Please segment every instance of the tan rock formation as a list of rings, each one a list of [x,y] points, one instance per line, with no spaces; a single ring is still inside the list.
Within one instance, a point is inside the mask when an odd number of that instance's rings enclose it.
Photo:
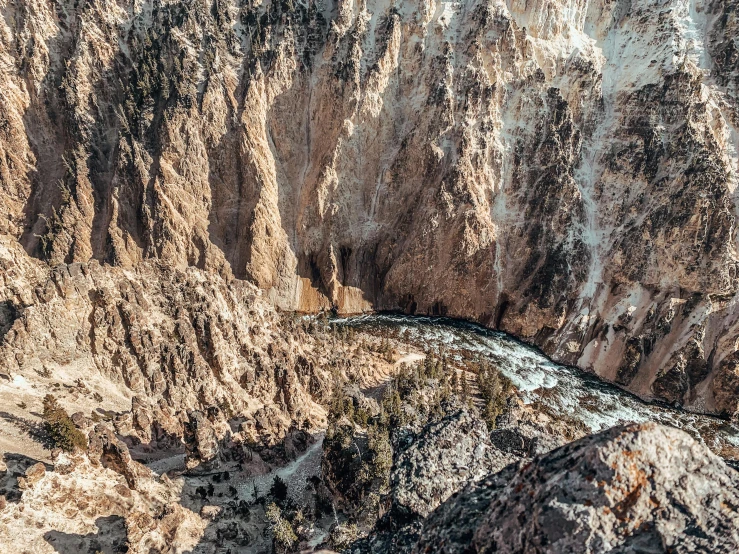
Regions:
[[[172,552],[189,552],[199,541],[207,522],[179,504],[176,487],[149,478],[142,480],[142,490],[129,490],[125,477],[111,468],[93,464],[86,456],[62,454],[57,462],[65,471],[41,472],[34,477],[34,485],[24,490],[20,502],[7,504],[0,514],[0,553],[21,552],[53,553],[61,550],[84,551],[118,551],[127,547],[127,551],[136,554],[148,553],[153,549]]]
[[[45,474],[46,470],[44,464],[39,462],[33,465],[27,469],[24,476],[18,478],[18,489],[25,490],[32,488]]]
[[[331,335],[320,325],[306,323],[295,317],[276,313],[257,288],[245,282],[225,279],[196,268],[176,270],[146,261],[129,270],[100,265],[97,261],[61,265],[50,270],[28,258],[17,245],[7,240],[8,248],[0,251],[8,282],[0,291],[14,307],[14,316],[0,344],[0,365],[4,376],[0,382],[0,398],[9,424],[0,429],[0,447],[44,460],[49,455],[32,440],[10,434],[13,429],[37,425],[43,396],[51,391],[82,429],[90,428],[102,418],[111,419],[117,434],[134,437],[154,448],[183,435],[188,411],[198,410],[216,414],[211,425],[220,430],[227,420],[236,416],[263,423],[263,431],[279,442],[292,423],[319,429],[325,422],[325,405],[341,375],[349,376],[378,363],[379,355]],[[117,450],[115,435],[103,430],[96,441]],[[266,408],[278,414],[262,421]]]
[[[346,313],[378,308],[473,318],[536,343],[560,361],[575,363],[640,394],[726,414],[736,412],[737,254],[735,231],[739,117],[735,1],[696,0],[605,2],[471,0],[467,2],[263,2],[100,1],[87,3],[31,1],[5,4],[0,35],[0,231],[52,264],[95,261],[108,262],[158,281],[141,263],[153,258],[180,272],[195,266],[229,283],[232,276],[252,280],[280,307],[310,311],[332,306]],[[123,352],[133,390],[142,387],[136,353]],[[6,301],[0,313],[0,329],[6,328],[16,303]],[[118,314],[135,328],[136,310]],[[115,318],[101,307],[97,317]]]

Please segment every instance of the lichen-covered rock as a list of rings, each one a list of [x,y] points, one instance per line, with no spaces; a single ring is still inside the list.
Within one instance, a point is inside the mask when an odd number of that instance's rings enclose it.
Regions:
[[[393,508],[408,515],[426,517],[453,494],[468,484],[497,471],[520,458],[505,452],[492,445],[485,422],[466,410],[461,410],[437,422],[430,424],[397,456],[391,475],[391,484]]]
[[[654,552],[704,552],[729,553],[739,550],[739,475],[705,447],[680,430],[651,423],[614,428],[564,446],[530,462],[519,462],[452,497],[427,519],[413,553],[538,553],[627,551]]]

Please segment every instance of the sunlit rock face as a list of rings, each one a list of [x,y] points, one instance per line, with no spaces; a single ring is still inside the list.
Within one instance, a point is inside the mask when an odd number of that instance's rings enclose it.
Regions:
[[[498,473],[469,486],[446,502],[426,520],[416,545],[404,552],[422,553],[439,552],[445,554],[535,552],[544,553],[622,551],[735,552],[739,546],[739,514],[736,508],[736,485],[739,474],[682,431],[654,424],[641,424],[614,428],[569,444],[531,461],[512,464]]]
[[[309,311],[332,307],[348,314],[374,308],[472,318],[537,344],[556,359],[584,367],[635,392],[706,411],[734,414],[739,402],[736,221],[739,147],[739,62],[736,1],[668,0],[349,1],[101,0],[94,2],[30,0],[1,3],[0,41],[0,232],[18,239],[28,253],[56,264],[97,260],[129,268],[153,257],[181,270],[190,265],[224,277],[253,280],[279,307]]]

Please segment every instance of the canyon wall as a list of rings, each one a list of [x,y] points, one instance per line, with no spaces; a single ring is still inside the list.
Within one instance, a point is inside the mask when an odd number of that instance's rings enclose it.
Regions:
[[[590,370],[641,395],[729,416],[739,409],[739,290],[736,228],[739,145],[739,33],[736,0],[470,0],[459,2],[369,0],[253,0],[0,0],[0,233],[52,266],[97,260],[94,271],[135,272],[155,260],[174,271],[198,270],[225,287],[251,280],[279,308],[312,311],[333,307],[344,313],[386,309],[473,319],[539,345],[555,359]],[[0,331],[31,305],[4,294]],[[170,277],[149,269],[153,281]],[[42,271],[30,258],[22,263]]]

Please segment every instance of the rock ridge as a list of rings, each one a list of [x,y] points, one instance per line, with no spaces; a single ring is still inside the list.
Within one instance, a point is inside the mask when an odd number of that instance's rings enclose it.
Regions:
[[[655,424],[643,424],[617,427],[566,445],[531,461],[519,461],[454,496],[427,518],[413,552],[575,552],[637,551],[674,552],[734,552],[739,546],[739,474],[707,449],[679,430]]]

